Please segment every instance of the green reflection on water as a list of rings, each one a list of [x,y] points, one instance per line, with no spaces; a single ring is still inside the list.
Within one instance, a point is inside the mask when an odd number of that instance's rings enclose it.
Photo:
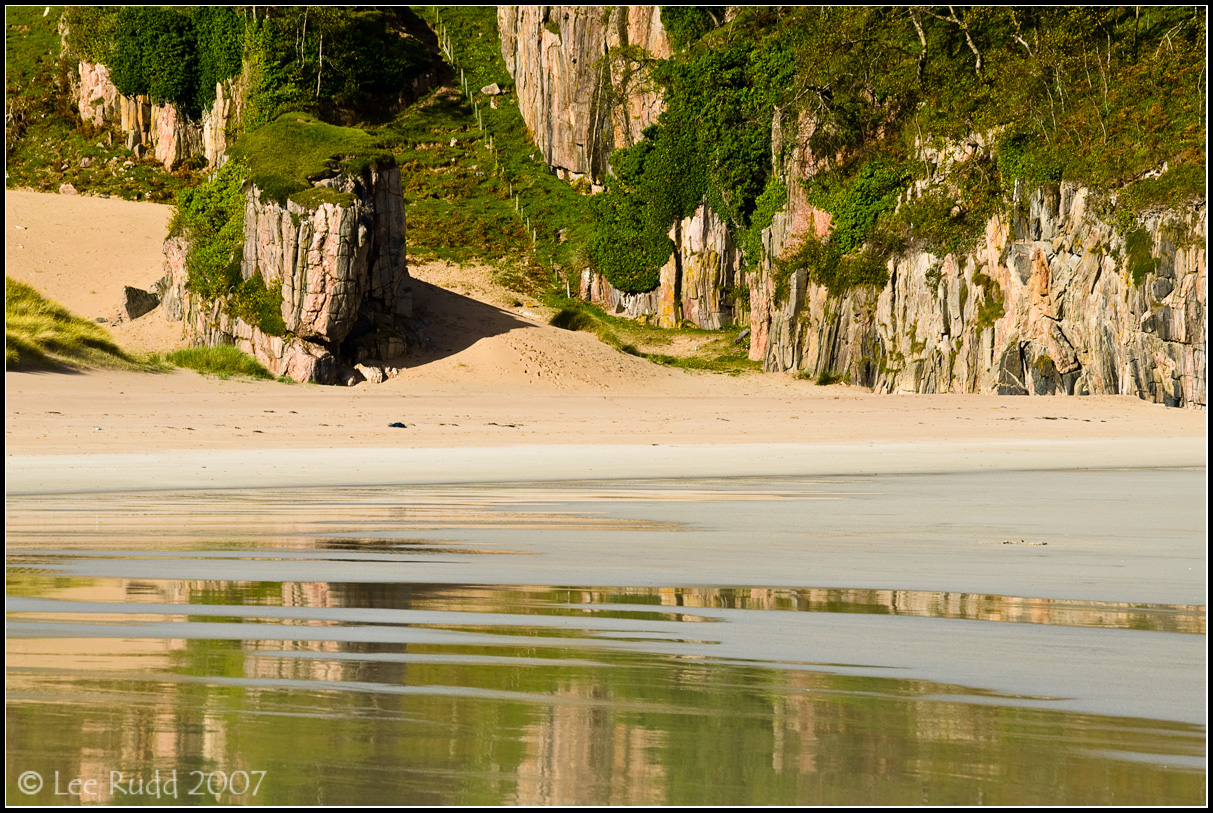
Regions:
[[[561,577],[519,576],[541,584],[465,585],[460,572],[474,554],[513,554],[522,537],[449,532],[455,528],[634,533],[687,537],[688,521],[708,523],[706,505],[742,498],[785,506],[851,486],[798,483],[741,492],[735,486],[537,489],[434,488],[115,496],[75,503],[62,496],[9,500],[6,664],[7,802],[52,804],[77,801],[54,793],[53,779],[96,779],[102,791],[82,802],[156,804],[167,800],[109,790],[110,771],[131,779],[178,772],[178,803],[367,804],[1201,804],[1205,802],[1204,726],[1066,711],[1045,697],[1016,698],[973,687],[898,677],[900,661],[892,655],[862,673],[798,659],[798,648],[723,651],[721,630],[735,629],[732,641],[817,615],[822,627],[919,633],[912,643],[926,649],[959,630],[1014,631],[1031,646],[1057,630],[1095,635],[1178,640],[1191,652],[1205,632],[1204,607],[1064,600],[968,592],[828,587],[546,586]],[[258,794],[189,795],[192,778],[265,771]],[[585,508],[668,498],[687,500],[695,510],[612,516]],[[438,559],[451,569],[426,571],[454,583],[411,582],[413,566]],[[1143,695],[1166,693],[1169,663],[1159,663]],[[26,796],[18,782],[31,769],[47,780],[41,790]],[[997,663],[967,673],[968,681],[991,687]],[[476,573],[494,573],[494,561],[479,555]],[[1138,652],[1135,638],[1118,651]],[[931,676],[952,680],[947,667]]]
[[[454,637],[429,643],[292,639],[289,629],[332,626],[321,618],[276,619],[287,640],[210,637],[37,637],[36,613],[10,613],[15,630],[7,652],[8,802],[62,803],[49,789],[27,797],[14,784],[21,771],[99,779],[104,792],[84,801],[134,803],[158,801],[109,791],[110,771],[140,778],[176,770],[183,780],[211,772],[266,771],[258,796],[187,796],[182,782],[176,802],[296,804],[786,804],[799,803],[1064,804],[1201,803],[1204,798],[1204,730],[1196,726],[1009,706],[990,693],[921,681],[731,663],[676,654],[665,637],[656,651],[621,651],[588,645],[586,628],[526,625],[525,614],[556,613],[554,623],[598,602],[623,608],[645,598],[641,590],[376,584],[164,583],[46,580],[42,596],[110,601],[118,617],[144,601],[175,599],[178,631],[229,618],[190,615],[190,605],[333,607],[513,614],[518,623],[482,627],[501,643],[460,643],[459,634],[478,625],[418,624],[417,628]],[[719,598],[714,589],[651,590],[646,604],[663,621],[680,621],[688,603],[709,606]],[[57,622],[98,625],[97,614],[72,613],[66,600]],[[680,597],[680,607],[661,608],[661,597]],[[135,602],[116,601],[130,585]]]

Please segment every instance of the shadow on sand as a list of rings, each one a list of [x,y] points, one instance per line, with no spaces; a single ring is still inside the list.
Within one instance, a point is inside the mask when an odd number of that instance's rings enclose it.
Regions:
[[[424,347],[411,351],[397,362],[403,367],[416,368],[462,352],[483,339],[517,330],[538,327],[507,311],[421,280],[414,279],[413,284],[414,311],[418,330],[427,341]]]

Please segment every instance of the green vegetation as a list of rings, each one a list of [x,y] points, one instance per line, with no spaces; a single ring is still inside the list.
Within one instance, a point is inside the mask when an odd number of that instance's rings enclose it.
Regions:
[[[287,330],[281,314],[282,301],[281,284],[267,285],[258,269],[247,279],[242,278],[241,263],[244,240],[244,188],[249,172],[241,160],[231,159],[208,182],[182,190],[178,197],[176,211],[170,225],[170,233],[184,236],[188,242],[188,253],[186,257],[187,288],[210,300],[221,300],[228,313],[245,321],[269,335],[283,336]]]
[[[177,366],[196,370],[203,374],[224,378],[240,376],[258,379],[274,379],[273,375],[255,359],[230,345],[211,346],[178,350],[168,354],[167,360]]]
[[[635,292],[656,283],[654,270],[668,255],[660,239],[676,219],[704,200],[733,227],[747,264],[755,263],[772,202],[780,196],[770,167],[773,123],[785,133],[807,119],[813,123],[807,145],[818,166],[807,187],[810,201],[834,215],[824,248],[807,244],[779,270],[785,284],[794,266],[839,294],[855,284],[884,284],[879,266],[910,242],[944,254],[971,248],[989,217],[1012,202],[1017,184],[1024,192],[1068,179],[1118,196],[1117,221],[1127,231],[1149,206],[1205,194],[1205,11],[1198,8],[745,8],[730,22],[708,7],[665,7],[661,18],[679,54],[651,67],[665,94],[666,109],[642,143],[612,156],[614,174],[605,200],[595,206],[594,260],[613,285]],[[899,196],[912,180],[928,180],[931,190],[897,206]],[[954,151],[938,165],[920,160],[923,148]],[[954,149],[977,138],[966,153]],[[1161,177],[1144,177],[1165,164]]]
[[[241,281],[235,288],[229,301],[230,310],[233,315],[258,328],[268,335],[283,336],[286,332],[286,326],[281,312],[283,302],[281,281],[268,285],[257,270],[249,279]]]
[[[748,343],[737,341],[738,331],[734,328],[708,330],[686,326],[675,329],[665,329],[628,319],[614,317],[587,303],[558,296],[551,296],[548,303],[559,309],[549,323],[565,329],[592,333],[605,343],[619,350],[658,363],[685,369],[736,375],[761,370],[761,363],[748,359]]]
[[[833,294],[840,295],[857,285],[881,287],[888,281],[886,262],[887,255],[877,248],[867,247],[853,254],[844,255],[835,241],[823,240],[809,234],[804,236],[798,247],[787,257],[776,261],[774,274],[776,299],[780,302],[786,302],[790,291],[790,278],[795,271],[805,268],[809,280],[826,287]]]
[[[408,8],[386,10],[324,7],[202,7],[172,9],[152,7],[74,7],[67,10],[68,44],[78,58],[108,65],[114,85],[125,95],[147,95],[154,103],[171,102],[195,119],[214,102],[216,84],[240,73],[247,58],[251,83],[244,127],[252,130],[277,118],[283,111],[302,109],[336,120],[381,115],[398,106],[409,79],[436,67],[437,62],[415,35],[419,20]]]
[[[374,132],[396,153],[410,219],[409,255],[418,259],[433,257],[459,262],[512,260],[502,275],[511,286],[539,294],[581,271],[578,258],[584,255],[591,218],[590,200],[559,178],[544,164],[531,140],[513,94],[490,97],[477,90],[495,83],[507,91],[514,86],[502,60],[494,7],[425,8],[428,22],[453,44],[453,65],[465,79],[470,99],[442,89]]]
[[[581,308],[565,306],[561,308],[550,320],[550,325],[572,331],[584,331],[593,332],[599,323],[594,317]]]
[[[699,40],[707,33],[720,25],[724,18],[726,7],[707,7],[667,6],[661,8],[661,22],[674,48],[678,50],[683,50]]]
[[[285,203],[287,198],[305,207],[326,202],[351,203],[351,197],[335,190],[313,187],[312,181],[343,174],[358,176],[369,166],[393,166],[394,158],[390,151],[382,148],[375,138],[362,129],[328,124],[307,113],[287,112],[268,125],[244,134],[229,151],[229,155],[248,166],[248,179],[262,191],[263,198]]]
[[[874,160],[864,165],[858,174],[841,182],[836,176],[825,175],[806,187],[810,203],[834,214],[828,239],[823,240],[811,234],[805,236],[796,250],[788,257],[779,259],[776,264],[776,292],[780,301],[787,301],[787,281],[795,270],[803,268],[811,281],[826,286],[833,294],[841,294],[858,285],[881,287],[888,281],[887,260],[900,246],[897,234],[885,230],[878,235],[875,228],[878,220],[892,212],[908,180],[905,169]]]
[[[176,9],[153,7],[122,7],[118,8],[72,7],[66,11],[68,45],[79,59],[108,66],[113,83],[124,96],[145,95],[155,104],[171,102],[192,117],[197,117],[215,100],[216,84],[239,73],[242,66],[242,46],[245,22],[231,7],[203,7]]]
[[[79,190],[137,200],[171,201],[177,190],[199,180],[192,167],[186,166],[171,174],[151,158],[140,159],[113,134],[81,119],[70,94],[70,62],[59,58],[58,7],[43,15],[44,7],[10,7],[6,9],[6,187],[56,191],[64,182]]]
[[[244,242],[243,221],[244,201],[243,186],[248,170],[239,160],[231,160],[206,183],[183,191],[178,195],[176,211],[169,227],[170,234],[185,236],[191,245],[187,259],[188,287],[209,298],[228,293],[240,280],[240,252]]]
[[[1120,195],[1124,221],[1132,222],[1151,190],[1136,187],[1162,186],[1180,199],[1204,192],[1205,139],[1203,94],[1205,17],[1202,9],[967,8],[959,11],[913,7],[900,9],[815,9],[800,16],[806,34],[798,60],[796,88],[819,123],[809,143],[815,155],[836,156],[825,171],[844,179],[860,175],[872,162],[899,162],[935,184],[935,190],[907,204],[885,224],[888,229],[942,253],[969,248],[989,216],[1012,201],[1017,181],[1025,192],[1067,179]],[[920,146],[960,145],[977,137],[990,142],[942,166],[924,165],[915,158]],[[1170,168],[1161,184],[1136,180],[1166,162]]]
[[[665,110],[641,142],[610,157],[614,177],[608,180],[606,198],[595,206],[596,219],[591,257],[609,282],[625,291],[649,290],[657,284],[656,270],[667,260],[673,247],[665,236],[677,219],[689,216],[705,201],[741,236],[741,246],[756,249],[760,232],[778,207],[771,204],[787,193],[771,182],[771,120],[792,76],[793,63],[786,28],[770,25],[766,13],[744,13],[726,26],[713,30],[724,14],[706,8],[666,9],[661,13],[670,22],[674,44],[687,48],[676,58],[651,64],[652,76],[664,89]],[[751,266],[758,260],[756,251],[744,257]],[[760,213],[758,201],[765,191],[767,195]]]
[[[1150,234],[1144,227],[1140,227],[1128,233],[1126,237],[1126,247],[1129,268],[1134,285],[1140,285],[1148,274],[1156,270],[1159,260],[1152,257],[1151,252],[1153,246]]]
[[[59,9],[52,7],[49,13],[43,13],[46,7],[10,6],[5,9],[6,35],[6,107],[12,103],[11,94],[32,83],[44,58],[56,55],[61,44],[57,28]]]
[[[124,136],[82,121],[70,96],[71,76],[79,59],[105,64],[120,92],[143,95],[155,102],[171,102],[195,119],[214,102],[216,84],[238,74],[247,62],[250,85],[240,122],[231,122],[229,136],[275,123],[283,112],[300,111],[326,121],[385,120],[413,98],[414,79],[437,71],[441,62],[424,46],[425,24],[409,9],[374,10],[318,7],[199,7],[180,9],[149,7],[73,7],[66,10],[68,57],[59,58],[59,8],[44,16],[42,7],[6,9],[8,65],[6,143],[7,185],[55,191],[64,182],[79,190],[134,199],[171,200],[179,189],[202,181],[198,162],[188,161],[168,174],[150,158],[124,148]],[[324,193],[309,193],[313,203]]]
[[[108,331],[98,324],[73,315],[61,306],[44,298],[30,286],[6,277],[6,369],[24,371],[102,367],[136,369],[144,366],[123,351],[113,342]]]
[[[1005,297],[1000,286],[991,277],[980,271],[973,274],[973,282],[984,291],[984,299],[979,306],[975,324],[978,331],[993,326],[996,321],[1005,315]]]
[[[412,80],[438,70],[441,61],[422,43],[426,28],[415,12],[407,8],[303,7],[257,7],[246,26],[245,45],[251,85],[243,127],[250,131],[277,119],[283,112],[305,110],[326,121],[346,124],[387,120],[414,98]]]

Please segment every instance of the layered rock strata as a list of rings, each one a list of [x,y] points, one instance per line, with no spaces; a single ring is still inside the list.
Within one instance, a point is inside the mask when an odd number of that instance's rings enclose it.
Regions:
[[[208,301],[188,290],[185,255],[188,248],[181,237],[172,237],[164,244],[169,282],[163,305],[171,318],[184,319],[186,335],[199,345],[233,344],[252,355],[276,375],[325,384],[350,383],[377,377],[355,370],[356,365],[383,370],[387,361],[405,354],[409,345],[412,290],[405,260],[405,221],[398,169],[368,169],[360,178],[340,177],[319,183],[350,195],[348,204],[323,203],[313,208],[265,199],[254,186],[246,195],[241,273],[245,280],[259,273],[268,286],[282,285],[281,315],[286,327],[285,336],[273,336],[235,316],[224,301]]]

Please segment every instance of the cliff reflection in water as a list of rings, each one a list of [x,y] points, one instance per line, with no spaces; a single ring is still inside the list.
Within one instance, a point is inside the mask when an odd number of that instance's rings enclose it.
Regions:
[[[189,773],[266,774],[256,797],[225,791],[204,798],[221,802],[410,804],[1197,803],[1204,801],[1204,725],[1177,716],[1091,712],[1120,704],[1116,664],[1145,663],[1159,679],[1132,692],[1186,695],[1184,653],[1204,651],[1205,609],[1199,606],[1055,599],[932,590],[822,587],[469,584],[452,581],[460,573],[490,576],[496,567],[539,567],[545,560],[508,533],[559,534],[558,547],[578,546],[581,534],[648,533],[684,539],[686,524],[624,506],[612,517],[548,498],[527,506],[484,493],[455,516],[387,498],[342,525],[340,500],[303,523],[216,496],[107,497],[94,506],[45,511],[38,500],[9,500],[6,669],[9,802],[59,803],[50,786],[27,796],[14,784],[22,771],[99,781],[92,802],[125,801],[108,777],[179,773],[182,803]],[[165,522],[159,537],[136,506],[193,520]],[[1015,670],[1051,671],[1058,651],[1075,662],[1025,683]],[[274,569],[293,574],[292,580],[248,579]],[[764,499],[805,506],[788,495],[763,492]],[[698,509],[705,527],[713,521],[705,500]]]
[[[570,589],[384,584],[97,581],[81,583],[28,575],[17,577],[22,589],[62,603],[57,612],[10,612],[8,671],[10,764],[38,763],[65,776],[107,779],[110,771],[269,771],[259,798],[267,802],[348,799],[426,803],[601,804],[680,803],[706,799],[741,802],[816,801],[1096,801],[1199,798],[1201,773],[1175,770],[1161,756],[1142,763],[1127,758],[1142,752],[1190,760],[1204,755],[1200,728],[1003,705],[993,693],[906,679],[842,675],[772,663],[721,662],[706,654],[678,654],[679,644],[704,638],[696,608],[836,612],[933,612],[980,604],[985,614],[1033,613],[1017,599],[902,595],[897,591],[684,588]],[[1145,617],[1203,632],[1202,614],[1178,609]],[[1089,611],[1098,626],[1119,614],[1133,625],[1133,609],[1067,610],[1070,623]],[[274,608],[350,611],[354,614],[277,615]]]

